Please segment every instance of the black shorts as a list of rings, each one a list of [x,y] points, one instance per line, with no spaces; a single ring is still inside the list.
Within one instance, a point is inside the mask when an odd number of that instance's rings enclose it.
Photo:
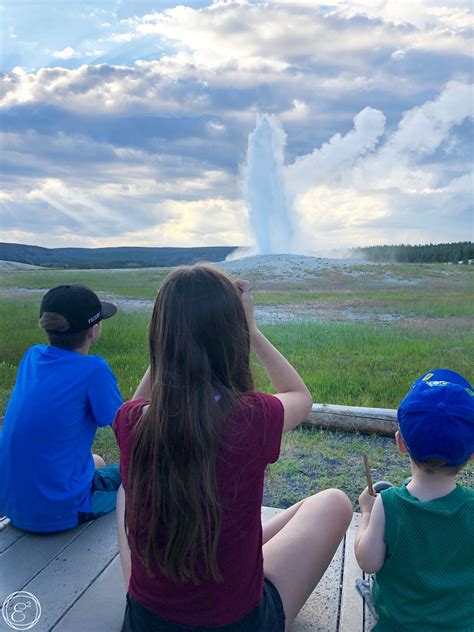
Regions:
[[[223,626],[214,627],[196,626],[172,623],[151,612],[140,604],[132,597],[127,594],[127,602],[122,632],[285,632],[285,615],[281,599],[277,589],[269,580],[265,579],[262,599],[259,605],[238,622]]]

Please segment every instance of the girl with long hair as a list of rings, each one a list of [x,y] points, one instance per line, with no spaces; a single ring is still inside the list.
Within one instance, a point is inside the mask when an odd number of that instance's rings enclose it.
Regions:
[[[120,448],[120,464],[123,482],[118,499],[117,520],[122,567],[128,592],[123,632],[223,631],[230,632],[281,632],[287,630],[327,568],[352,518],[352,507],[346,495],[338,490],[327,490],[300,501],[261,526],[261,511],[265,468],[278,459],[282,434],[298,425],[311,410],[312,396],[295,370],[258,329],[254,320],[249,282],[235,281],[216,268],[202,264],[176,269],[165,280],[157,296],[149,330],[150,365],[131,401],[122,406],[113,425]],[[276,391],[276,396],[255,392],[249,366],[252,347]]]

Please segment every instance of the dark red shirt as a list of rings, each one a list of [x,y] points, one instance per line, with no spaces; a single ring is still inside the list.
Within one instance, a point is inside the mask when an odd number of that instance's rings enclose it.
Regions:
[[[252,393],[242,397],[235,411],[223,422],[216,468],[217,479],[222,511],[222,522],[218,552],[218,564],[224,580],[221,584],[206,580],[199,584],[172,582],[156,568],[151,578],[136,556],[132,555],[132,571],[128,592],[145,608],[170,621],[186,625],[221,626],[236,622],[257,606],[262,597],[264,576],[263,570],[261,514],[265,467],[279,458],[284,412],[282,403],[274,396],[261,393]],[[120,449],[120,466],[125,492],[133,440],[132,429],[140,420],[143,408],[148,402],[139,400],[125,403],[117,413],[114,428]],[[143,525],[148,520],[143,514]]]

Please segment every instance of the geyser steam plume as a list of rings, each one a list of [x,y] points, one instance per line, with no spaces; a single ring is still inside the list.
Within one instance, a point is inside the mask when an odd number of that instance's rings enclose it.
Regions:
[[[286,141],[286,134],[277,118],[270,115],[264,115],[259,119],[256,129],[249,135],[246,162],[243,170],[244,180],[244,195],[248,206],[250,227],[255,235],[258,254],[289,253],[292,248],[294,227],[291,220],[284,187],[283,166]]]

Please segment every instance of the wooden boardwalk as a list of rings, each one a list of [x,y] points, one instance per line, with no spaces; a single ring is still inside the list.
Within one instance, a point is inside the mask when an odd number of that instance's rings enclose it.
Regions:
[[[49,535],[27,534],[11,526],[0,532],[0,604],[13,592],[24,590],[35,595],[41,605],[41,617],[32,630],[36,632],[120,632],[123,617],[125,594],[118,553],[114,513],[61,534]],[[355,588],[355,578],[363,576],[355,561],[353,545],[359,515],[355,514],[350,528],[325,575],[299,615],[292,628],[294,632],[367,632],[374,622]],[[281,510],[263,507],[261,519],[265,520]],[[12,631],[0,616],[0,632]]]

